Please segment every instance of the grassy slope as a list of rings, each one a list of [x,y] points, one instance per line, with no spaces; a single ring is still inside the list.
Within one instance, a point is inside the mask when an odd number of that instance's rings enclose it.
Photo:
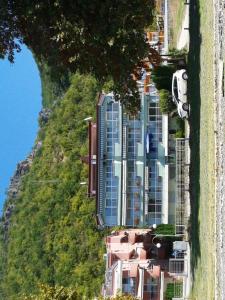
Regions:
[[[191,18],[190,31],[191,36],[189,57],[190,87],[190,98],[192,110],[191,115],[191,152],[192,150],[191,176],[192,224],[191,237],[192,249],[193,291],[192,295],[193,299],[206,300],[210,300],[214,299],[214,288],[215,284],[214,277],[215,254],[214,231],[215,210],[214,205],[214,170],[215,162],[214,157],[215,153],[214,136],[214,115],[213,94],[214,90],[213,79],[213,0],[193,0],[190,13]]]

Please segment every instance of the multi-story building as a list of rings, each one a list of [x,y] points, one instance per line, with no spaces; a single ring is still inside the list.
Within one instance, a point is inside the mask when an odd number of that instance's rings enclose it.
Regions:
[[[148,225],[174,222],[174,215],[175,189],[171,191],[171,180],[169,176],[171,155],[169,155],[169,126],[168,115],[161,114],[159,106],[159,98],[158,93],[154,85],[150,83],[150,75],[145,73],[142,79],[139,83],[141,102],[141,107],[140,111],[135,117],[128,114],[123,106],[120,102],[115,101],[113,93],[105,94],[101,94],[97,106],[97,123],[89,122],[89,196],[96,196],[97,208],[97,215],[100,224],[108,226],[121,225],[133,227],[139,227],[144,225]]]
[[[97,106],[97,123],[89,123],[89,196],[96,196],[98,220],[99,224],[108,226],[121,225],[133,227],[140,227],[144,225],[148,225],[164,223],[174,223],[175,215],[175,164],[171,165],[171,157],[169,131],[170,124],[168,115],[162,114],[159,107],[159,99],[158,92],[155,87],[151,82],[150,74],[143,69],[143,74],[142,79],[138,81],[141,101],[141,108],[139,113],[135,116],[129,115],[123,105],[119,102],[115,101],[113,93],[101,93]],[[157,1],[158,8],[162,9],[164,1]],[[152,39],[152,35],[149,32],[149,43]],[[164,38],[160,42],[163,47],[164,42]]]
[[[106,238],[106,242],[107,252],[105,256],[106,260],[106,266],[105,283],[103,287],[102,293],[104,297],[109,297],[114,296],[119,293],[126,294],[131,294],[139,299],[162,300],[166,298],[165,296],[167,288],[172,286],[174,298],[177,297],[182,298],[184,292],[183,287],[183,283],[185,270],[184,263],[180,264],[179,274],[175,273],[173,267],[170,271],[171,260],[168,255],[168,247],[157,248],[154,243],[155,237],[150,230],[145,230],[133,229],[131,230],[124,230],[116,232]],[[181,263],[181,260],[176,260],[176,264]]]
[[[111,226],[115,225],[138,226],[148,224],[168,223],[168,119],[168,115],[162,115],[159,108],[159,98],[156,90],[154,86],[150,85],[148,93],[141,92],[141,109],[138,115],[134,117],[127,114],[120,102],[115,101],[113,94],[102,94],[99,99],[97,111],[97,205],[98,214],[105,224]]]

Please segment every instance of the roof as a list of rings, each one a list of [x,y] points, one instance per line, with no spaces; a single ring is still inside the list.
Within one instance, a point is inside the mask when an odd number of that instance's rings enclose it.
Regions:
[[[89,165],[89,169],[88,188],[88,195],[91,196],[96,196],[97,175],[96,165],[97,149],[96,145],[97,133],[97,128],[96,123],[90,122],[89,121],[89,126],[88,130],[89,136],[89,157],[88,161]]]

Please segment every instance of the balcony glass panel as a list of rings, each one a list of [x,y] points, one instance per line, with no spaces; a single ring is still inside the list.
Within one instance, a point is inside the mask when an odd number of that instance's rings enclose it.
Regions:
[[[156,97],[151,101],[155,101],[149,103],[149,121],[147,127],[147,132],[149,140],[149,150],[147,154],[147,161],[149,173],[148,176],[149,180],[148,201],[148,205],[149,203],[148,209],[149,215],[148,219],[150,224],[155,223],[161,218],[162,208],[162,194],[163,178],[159,174],[158,160],[159,158],[159,144],[162,140],[162,115],[159,108],[158,97]]]
[[[104,160],[104,177],[105,179],[103,187],[104,187],[105,210],[105,214],[106,224],[111,225],[117,224],[117,212],[118,200],[119,180],[114,173],[114,169],[113,164],[115,152],[115,143],[119,143],[119,126],[120,122],[119,117],[119,104],[112,101],[107,104],[107,109],[105,117],[105,137]]]

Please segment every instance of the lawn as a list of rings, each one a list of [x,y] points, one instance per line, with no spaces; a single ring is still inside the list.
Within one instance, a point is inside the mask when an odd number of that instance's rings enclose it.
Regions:
[[[191,0],[190,9],[190,49],[188,57],[189,87],[189,97],[191,106],[190,129],[191,162],[190,171],[190,186],[191,204],[192,210],[190,222],[191,226],[190,235],[192,255],[191,258],[191,265],[193,277],[193,287],[191,297],[192,300],[213,300],[215,292],[215,207],[215,158],[214,127],[214,102],[213,53],[214,36],[213,27],[213,0]],[[170,16],[170,30],[171,36],[170,43],[170,47],[175,46],[180,33],[184,12],[184,1],[178,0],[172,0],[169,2]]]
[[[192,213],[191,214],[191,233],[190,231],[192,255],[191,264],[193,276],[193,282],[192,299],[207,300],[213,300],[215,291],[215,230],[215,192],[215,155],[214,132],[214,102],[213,55],[213,0],[192,0],[190,7],[190,41],[189,64],[189,95],[191,107],[190,128],[191,163],[190,174],[190,186]]]

